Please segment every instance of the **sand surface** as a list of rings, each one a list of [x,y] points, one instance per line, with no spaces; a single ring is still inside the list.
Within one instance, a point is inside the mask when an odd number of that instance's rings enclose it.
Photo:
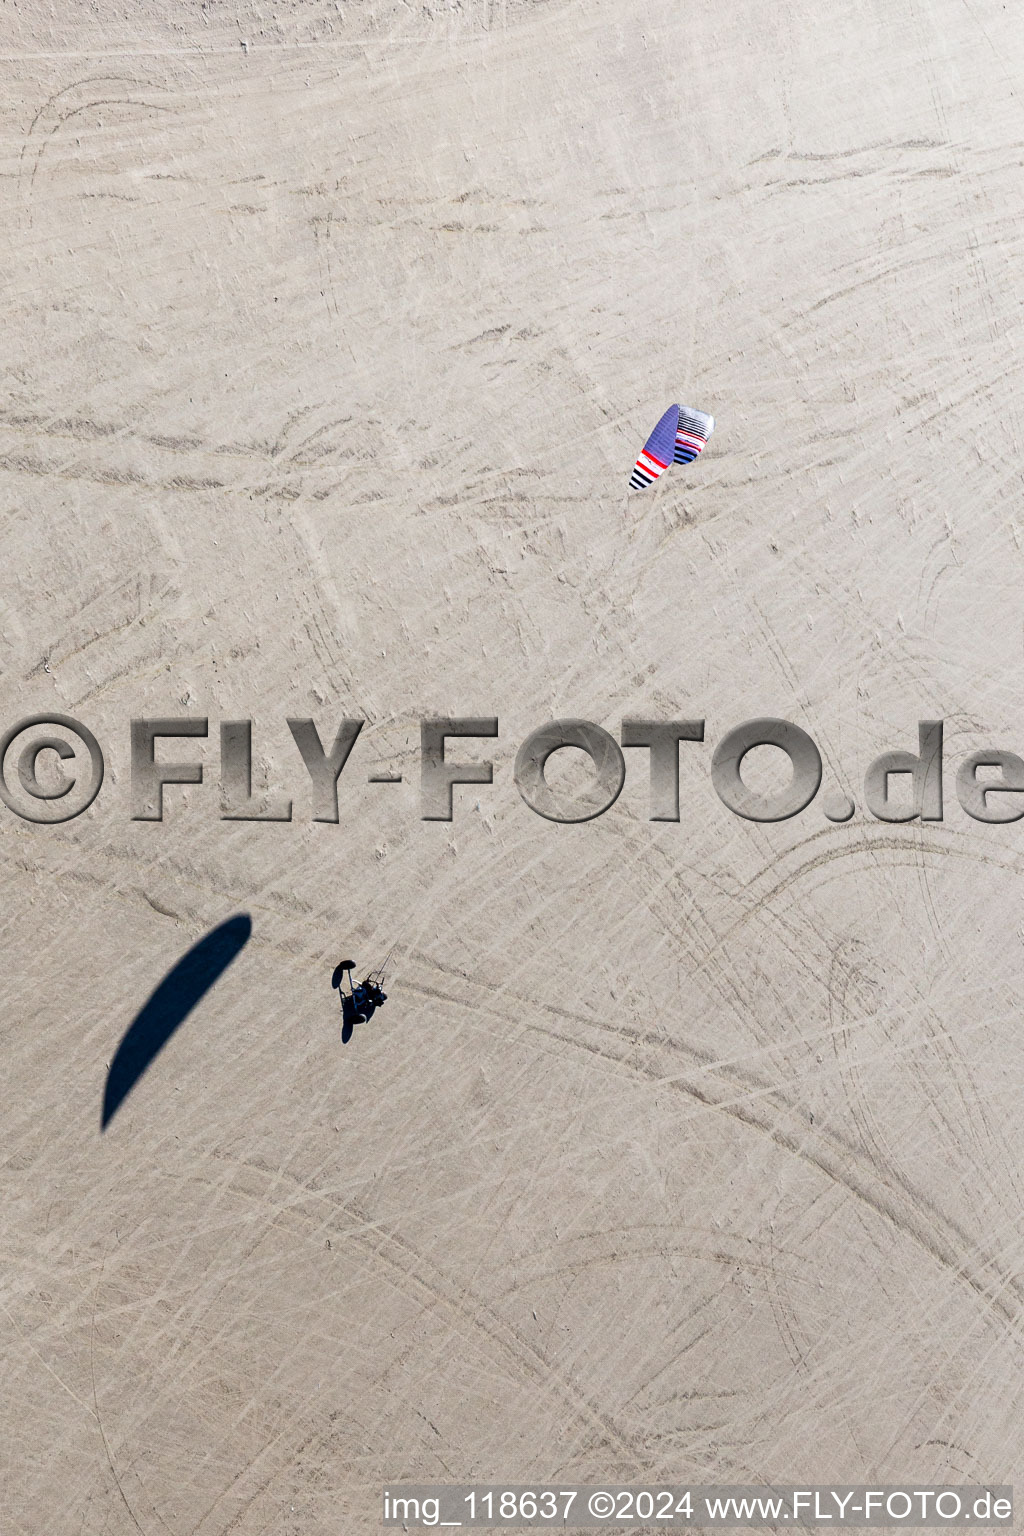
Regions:
[[[691,5],[661,0],[144,4],[53,7],[26,0],[0,17],[0,264],[5,299],[0,400],[0,726],[53,710],[88,724],[107,755],[104,789],[80,819],[42,827],[0,810],[4,1110],[0,1157],[0,1527],[6,1536],[348,1536],[377,1530],[384,1480],[1020,1481],[1024,1349],[1023,830],[973,823],[956,804],[954,769],[976,747],[1024,748],[1021,341],[1024,36],[1014,7],[987,0]],[[642,716],[706,718],[706,742],[682,748],[680,823],[648,821],[646,753],[630,749],[624,794],[599,820],[557,827],[521,802],[511,772],[523,736],[554,715],[619,725]],[[741,821],[714,795],[710,754],[728,728],[757,714],[793,719],[818,741],[827,791],[858,801],[852,821],[832,826],[820,803],[777,825]],[[106,1064],[145,999],[197,939],[246,911],[253,936],[100,1134]],[[863,770],[879,751],[913,747],[920,719],[946,721],[946,816],[941,823],[882,824],[863,810]],[[458,789],[452,823],[420,820],[419,720],[426,715],[499,716],[499,739],[454,745],[453,757],[494,760],[494,784]],[[205,762],[206,783],[168,789],[162,824],[130,820],[129,721],[206,715],[211,737],[160,751]],[[315,824],[286,716],[367,721],[340,782],[340,824]],[[625,483],[643,437],[673,399],[714,411],[719,428],[700,462],[627,499]],[[252,718],[255,783],[295,801],[290,824],[219,819],[218,722]],[[387,1008],[343,1046],[329,972],[345,951],[365,967],[396,944]]]

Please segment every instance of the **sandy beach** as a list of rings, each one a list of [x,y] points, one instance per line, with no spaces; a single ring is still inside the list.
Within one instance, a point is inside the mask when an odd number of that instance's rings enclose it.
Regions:
[[[385,1482],[1013,1483],[1022,1462],[1024,830],[967,816],[954,789],[958,763],[982,747],[1024,753],[1021,340],[1024,35],[1014,9],[993,0],[687,7],[656,0],[163,4],[51,8],[26,0],[0,19],[0,261],[6,294],[0,420],[0,729],[55,712],[88,726],[105,756],[103,788],[82,815],[47,826],[0,806],[4,1130],[0,1142],[0,1524],[6,1536],[358,1536],[378,1530]],[[705,739],[680,745],[679,822],[649,820],[647,751],[625,747],[626,786],[604,815],[570,826],[534,814],[515,788],[515,753],[536,726],[572,716],[619,736],[623,719],[704,720]],[[761,715],[793,721],[818,744],[821,795],[791,820],[751,822],[721,803],[709,771],[716,742]],[[100,1131],[106,1072],[133,1018],[193,945],[241,913],[252,933]],[[919,721],[944,722],[943,819],[884,823],[864,808],[864,772],[880,752],[917,750]],[[498,736],[449,742],[453,762],[493,762],[493,782],[456,786],[451,822],[421,819],[421,720],[497,718]],[[162,821],[132,819],[130,722],[205,718],[206,737],[161,742],[159,759],[202,764],[203,782],[165,787]],[[715,413],[709,448],[641,494],[625,489],[643,439],[673,400]],[[338,783],[339,822],[311,821],[311,785],[287,721],[312,718],[327,746],[344,718],[364,721]],[[291,820],[225,820],[218,787],[220,723],[250,719],[256,812],[292,801]],[[393,948],[385,1005],[344,1044],[331,971],[344,955],[365,972]],[[549,774],[569,794],[586,772],[563,751]],[[846,823],[822,814],[828,794],[856,802]],[[749,763],[767,791],[778,763]]]

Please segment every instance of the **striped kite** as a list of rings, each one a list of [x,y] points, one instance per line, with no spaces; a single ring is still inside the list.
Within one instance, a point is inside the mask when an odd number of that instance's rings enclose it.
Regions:
[[[714,417],[694,408],[672,405],[659,420],[640,453],[629,480],[629,489],[645,489],[661,476],[670,463],[691,463],[701,453],[714,429]]]

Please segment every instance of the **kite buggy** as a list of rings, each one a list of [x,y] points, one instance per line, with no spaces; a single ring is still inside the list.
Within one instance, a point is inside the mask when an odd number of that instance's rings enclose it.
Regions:
[[[346,1038],[356,1023],[365,1023],[388,999],[382,988],[385,970],[390,958],[390,952],[383,964],[370,972],[362,982],[353,985],[352,976],[354,962],[345,959],[336,966],[332,978],[332,986],[338,990],[342,1006],[343,1026]],[[345,993],[344,982],[347,974],[349,991]]]

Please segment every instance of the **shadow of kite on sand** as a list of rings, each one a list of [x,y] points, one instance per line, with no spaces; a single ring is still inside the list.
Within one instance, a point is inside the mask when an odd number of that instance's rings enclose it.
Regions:
[[[105,1129],[124,1100],[173,1034],[239,953],[250,937],[252,926],[249,914],[240,914],[219,925],[191,948],[167,974],[142,1008],[123,1037],[108,1070],[102,1108],[101,1131]]]

